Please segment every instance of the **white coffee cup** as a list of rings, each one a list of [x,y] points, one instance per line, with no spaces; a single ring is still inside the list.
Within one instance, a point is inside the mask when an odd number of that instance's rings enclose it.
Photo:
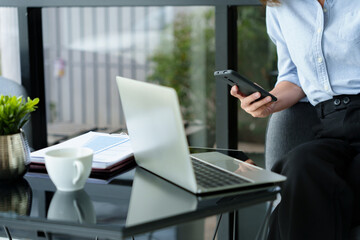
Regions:
[[[65,148],[50,150],[45,153],[45,163],[48,174],[50,178],[59,191],[74,191],[82,189],[91,172],[93,155],[93,150],[89,148],[84,148]]]

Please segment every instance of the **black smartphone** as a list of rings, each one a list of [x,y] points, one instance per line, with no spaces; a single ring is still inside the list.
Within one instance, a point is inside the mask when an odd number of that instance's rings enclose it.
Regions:
[[[227,82],[230,86],[237,85],[238,87],[240,92],[246,96],[251,95],[251,94],[256,92],[260,92],[261,96],[258,100],[262,99],[268,96],[272,97],[272,101],[277,101],[277,98],[261,87],[240,74],[233,70],[224,70],[220,71],[215,71],[214,74],[215,78],[219,80]]]

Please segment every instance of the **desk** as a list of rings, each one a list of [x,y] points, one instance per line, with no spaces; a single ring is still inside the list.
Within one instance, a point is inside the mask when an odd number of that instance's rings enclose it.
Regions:
[[[136,167],[123,174],[118,175],[109,182],[103,180],[89,179],[83,190],[70,193],[58,192],[46,174],[29,173],[25,176],[24,180],[10,186],[1,186],[0,193],[0,225],[3,226],[0,233],[0,237],[35,239],[133,239],[164,239],[212,239],[216,229],[220,214],[224,214],[229,212],[247,210],[249,215],[253,215],[252,206],[263,203],[271,203],[276,197],[277,190],[273,187],[249,192],[226,192],[221,194],[198,197],[140,168]],[[226,235],[233,235],[227,232],[232,227],[226,226],[226,218],[221,218],[218,239],[229,239]],[[263,234],[269,212],[264,208],[263,216],[257,227],[260,232],[258,236]],[[243,225],[244,223],[235,220],[236,224]]]

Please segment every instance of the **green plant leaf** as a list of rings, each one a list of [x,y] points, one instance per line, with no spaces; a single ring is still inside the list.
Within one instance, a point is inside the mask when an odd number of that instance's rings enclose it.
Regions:
[[[19,131],[25,124],[30,118],[30,113],[36,110],[38,106],[36,106],[39,102],[39,98],[31,99],[28,96],[26,100],[21,96],[17,97],[18,96],[8,96],[0,95],[0,135],[5,135],[12,134],[20,132]]]

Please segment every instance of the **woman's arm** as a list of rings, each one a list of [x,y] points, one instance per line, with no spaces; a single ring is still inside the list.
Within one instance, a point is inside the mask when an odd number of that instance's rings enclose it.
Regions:
[[[267,97],[261,100],[255,102],[260,96],[260,92],[257,92],[248,96],[243,96],[238,89],[236,85],[231,88],[231,95],[238,98],[241,102],[241,108],[254,117],[264,118],[275,112],[283,110],[290,107],[296,103],[306,95],[301,88],[295,84],[287,81],[283,81],[278,84],[275,87],[270,93],[271,93],[279,99],[275,102],[271,102],[271,97]]]

